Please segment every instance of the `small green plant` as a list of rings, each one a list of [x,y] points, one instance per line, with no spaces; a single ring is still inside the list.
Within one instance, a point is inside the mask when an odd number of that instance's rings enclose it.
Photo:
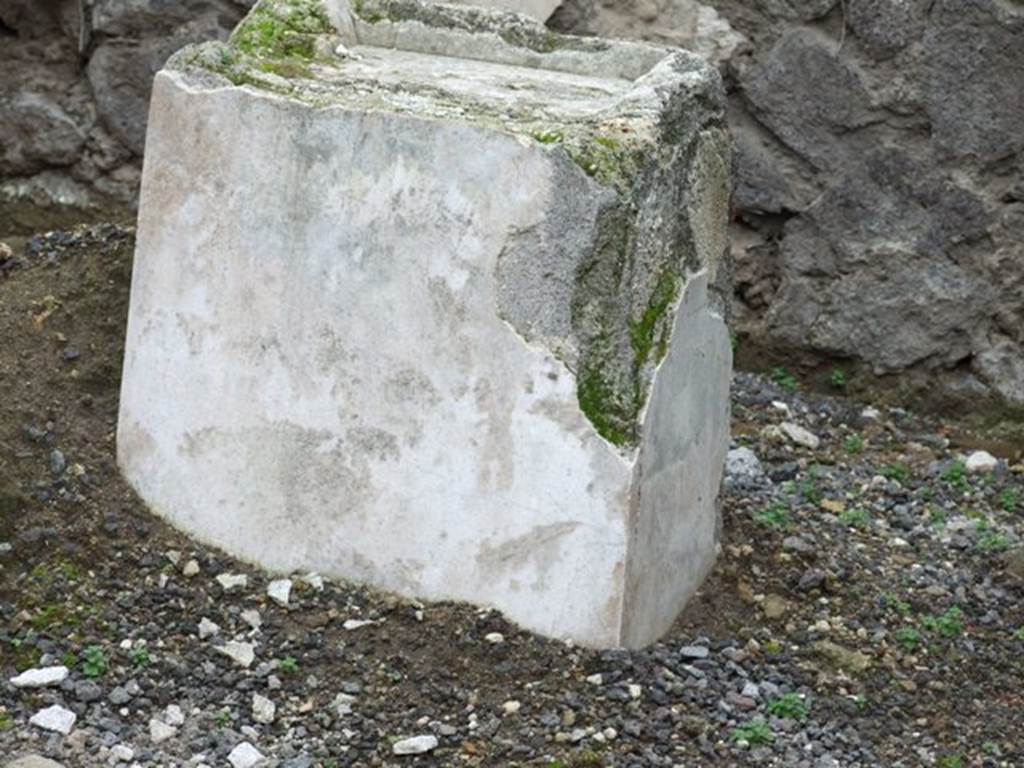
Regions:
[[[288,656],[279,661],[278,668],[281,672],[289,674],[296,673],[299,668],[299,663],[294,657]]]
[[[561,143],[564,139],[564,135],[561,133],[553,131],[541,131],[533,134],[533,138],[540,143],[545,144],[550,144]]]
[[[736,332],[730,332],[730,342],[732,351],[734,355],[738,352],[740,345],[740,338]]]
[[[953,606],[940,616],[926,616],[922,622],[922,626],[927,630],[931,632],[937,632],[944,637],[949,638],[955,638],[961,635],[964,629],[962,610],[957,606]]]
[[[900,463],[894,463],[885,466],[880,470],[880,474],[884,477],[894,480],[901,483],[905,482],[910,476],[909,468],[905,465]]]
[[[843,447],[846,452],[854,455],[859,454],[864,450],[864,441],[862,436],[858,435],[851,435],[844,440]]]
[[[944,511],[940,509],[931,509],[929,515],[931,524],[936,528],[941,529],[945,527],[946,523],[946,515]]]
[[[950,756],[939,757],[936,763],[937,768],[963,768],[963,758],[959,755],[952,755]]]
[[[1009,548],[1010,544],[1008,537],[1003,533],[996,531],[986,531],[979,538],[976,544],[977,548],[984,552],[1000,552]]]
[[[845,373],[839,368],[835,368],[830,372],[829,381],[832,386],[837,389],[845,389],[847,382],[847,378]]]
[[[225,709],[221,709],[214,717],[215,724],[221,728],[227,727],[231,722],[231,715],[229,710]]]
[[[12,717],[7,713],[0,713],[0,732],[8,731],[14,728],[14,722]]]
[[[62,659],[62,664],[66,667],[70,669],[74,668],[78,663],[78,658],[76,654],[70,651],[68,651],[63,654]]]
[[[131,658],[132,664],[136,667],[142,667],[146,666],[151,662],[151,658],[146,648],[137,648],[131,652]]]
[[[999,498],[1000,507],[1007,513],[1012,513],[1016,511],[1020,503],[1019,494],[1018,490],[1014,488],[1008,488],[1003,491]]]
[[[1014,640],[1024,642],[1024,627],[1020,627],[1013,632],[1012,637]]]
[[[787,392],[792,393],[796,392],[798,385],[796,379],[782,367],[774,367],[770,373],[770,378],[781,388]]]
[[[104,651],[100,646],[93,645],[85,648],[82,653],[82,671],[85,676],[91,678],[98,678],[103,676],[107,672],[108,664]]]
[[[732,732],[730,737],[732,741],[736,742],[743,741],[751,745],[761,745],[768,744],[774,741],[774,734],[766,723],[758,718],[743,726],[736,727]]]
[[[816,484],[811,478],[800,482],[797,486],[797,491],[802,501],[809,504],[817,505],[821,499],[820,493]]]
[[[898,597],[891,593],[884,593],[881,598],[883,606],[888,608],[890,607],[897,611],[900,614],[905,616],[910,613],[911,607],[908,603],[899,599]]]
[[[915,629],[911,627],[906,627],[898,630],[894,633],[894,638],[896,642],[908,652],[912,652],[916,650],[921,641],[920,633]]]
[[[755,522],[763,526],[782,530],[788,528],[789,524],[789,516],[785,507],[780,504],[775,504],[765,509],[760,511],[754,515]]]
[[[779,697],[768,703],[766,710],[769,714],[778,717],[798,721],[802,721],[806,719],[810,713],[810,709],[800,696],[796,693],[792,692]]]
[[[969,486],[966,470],[966,464],[962,461],[957,461],[940,474],[940,478],[947,483],[959,490],[966,490]]]
[[[855,507],[847,510],[839,514],[837,519],[842,525],[859,528],[865,528],[869,526],[870,522],[870,517],[864,509],[859,507]]]
[[[859,694],[855,696],[853,700],[859,712],[863,712],[867,710],[869,706],[869,702],[866,696]]]
[[[780,656],[783,652],[783,645],[778,641],[772,640],[765,643],[763,647],[765,654],[769,656]]]

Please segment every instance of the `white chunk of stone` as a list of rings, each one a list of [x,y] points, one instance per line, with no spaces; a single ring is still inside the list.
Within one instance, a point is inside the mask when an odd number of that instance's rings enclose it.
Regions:
[[[253,631],[261,629],[262,621],[259,612],[254,609],[248,609],[241,612],[240,617]]]
[[[199,574],[201,570],[198,561],[194,559],[191,559],[183,566],[182,573],[185,577],[191,578]]]
[[[183,725],[185,721],[184,714],[179,706],[175,704],[166,706],[163,717],[165,723],[175,727]]]
[[[69,734],[74,726],[77,717],[75,713],[59,705],[52,705],[39,711],[30,718],[30,723],[40,728],[65,735]]]
[[[968,472],[973,474],[990,473],[994,471],[998,466],[998,459],[986,451],[980,450],[971,453],[967,458],[965,463],[965,467]]]
[[[198,624],[198,634],[200,639],[205,639],[217,635],[221,630],[220,626],[207,618],[203,617]]]
[[[485,641],[491,644],[497,645],[503,643],[505,639],[503,634],[498,632],[492,632],[484,636]]]
[[[262,0],[229,42],[195,45],[174,55],[153,83],[118,432],[118,457],[125,475],[154,510],[203,540],[277,572],[316,571],[423,599],[457,599],[495,607],[526,628],[588,646],[639,646],[659,638],[710,569],[716,552],[717,498],[728,441],[729,336],[717,309],[719,263],[727,247],[730,154],[720,77],[705,61],[685,51],[632,43],[560,37],[525,17],[403,0],[324,1],[324,22],[296,33],[319,52],[343,44],[353,58],[316,57],[303,77],[289,78],[257,33],[269,16],[287,24],[289,2]]]
[[[157,718],[151,718],[148,725],[151,742],[155,745],[163,743],[174,737],[177,733],[177,728]]]
[[[288,605],[292,586],[292,581],[289,579],[272,580],[268,585],[267,590],[267,595],[275,602],[283,607]]]
[[[229,658],[241,667],[246,668],[250,667],[255,658],[254,647],[252,643],[231,641],[215,648],[216,651]]]
[[[438,739],[432,735],[421,735],[396,741],[392,747],[392,753],[398,756],[403,756],[423,754],[431,751],[438,746]]]
[[[364,620],[348,619],[343,624],[343,630],[352,631],[375,624],[376,622],[372,620]]]
[[[240,589],[246,588],[248,582],[247,575],[243,574],[234,574],[225,573],[215,576],[216,580],[225,592],[231,592]]]
[[[113,759],[118,762],[130,762],[134,757],[134,751],[130,746],[123,744],[117,744],[110,748],[110,754]]]
[[[813,450],[818,448],[820,444],[820,439],[808,430],[796,424],[789,422],[784,422],[778,426],[780,430],[787,440],[795,444]]]
[[[337,716],[345,716],[352,713],[352,704],[356,701],[356,697],[352,695],[344,693],[338,693],[332,702],[331,706],[334,710]]]
[[[58,685],[68,677],[69,671],[67,667],[58,665],[49,667],[29,669],[10,679],[10,683],[17,688],[32,688]]]
[[[228,760],[233,768],[253,768],[259,764],[264,760],[264,756],[249,742],[242,742],[232,749],[228,756]]]
[[[259,723],[268,724],[273,722],[276,712],[276,705],[268,698],[254,692],[252,703],[252,715],[254,720]]]

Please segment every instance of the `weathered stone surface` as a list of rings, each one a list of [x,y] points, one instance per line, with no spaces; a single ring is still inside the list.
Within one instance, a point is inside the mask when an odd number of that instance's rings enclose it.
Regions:
[[[1021,129],[1024,109],[1024,6],[1003,0],[938,0],[929,17],[923,41],[925,52],[924,64],[929,116],[932,120],[935,143],[942,153],[957,158],[969,156],[988,162],[1008,158],[1024,149],[1024,133]]]
[[[677,45],[707,58],[716,63],[728,60],[737,49],[746,43],[746,38],[731,27],[728,21],[709,5],[692,0],[605,0],[599,3],[570,0],[561,4],[554,19],[556,27],[572,30],[573,34],[583,34],[609,38],[641,39],[666,45]]]
[[[547,20],[559,5],[562,0],[445,0],[459,5],[468,5],[496,10],[510,11],[529,15],[541,21]]]
[[[410,596],[492,603],[529,628],[593,645],[644,644],[665,630],[714,559],[717,493],[727,444],[728,336],[707,289],[726,247],[729,161],[719,78],[705,63],[687,53],[633,44],[564,39],[522,18],[396,0],[361,4],[358,15],[330,6],[339,36],[310,3],[300,18],[270,1],[259,5],[226,46],[209,45],[180,52],[155,80],[119,429],[119,458],[126,475],[155,509],[201,537],[281,572],[307,570],[365,580]],[[335,53],[298,59],[250,31],[273,22],[295,29],[291,45]]]

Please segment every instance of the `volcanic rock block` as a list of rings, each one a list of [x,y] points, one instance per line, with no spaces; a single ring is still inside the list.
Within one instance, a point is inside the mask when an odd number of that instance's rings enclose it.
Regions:
[[[152,508],[193,535],[273,570],[303,569],[363,581],[406,595],[493,605],[527,628],[593,646],[640,645],[657,639],[699,584],[715,557],[718,493],[728,436],[729,337],[708,296],[726,243],[730,153],[718,74],[692,54],[642,45],[558,36],[525,16],[407,0],[268,2],[263,0],[225,43],[208,43],[178,52],[155,80],[146,153],[118,437],[119,463]]]

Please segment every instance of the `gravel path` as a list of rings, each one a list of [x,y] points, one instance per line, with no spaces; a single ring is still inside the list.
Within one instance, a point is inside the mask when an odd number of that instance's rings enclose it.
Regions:
[[[97,766],[546,766],[785,766],[794,768],[1024,765],[1022,686],[1024,667],[1024,472],[1018,448],[895,409],[874,410],[838,397],[807,393],[782,370],[769,377],[737,374],[734,388],[734,443],[723,501],[722,557],[705,587],[663,642],[642,651],[595,652],[537,638],[490,612],[452,604],[422,605],[308,574],[264,574],[174,532],[146,511],[117,475],[112,448],[133,233],[112,226],[19,240],[0,262],[0,760],[37,755],[22,768]]]

